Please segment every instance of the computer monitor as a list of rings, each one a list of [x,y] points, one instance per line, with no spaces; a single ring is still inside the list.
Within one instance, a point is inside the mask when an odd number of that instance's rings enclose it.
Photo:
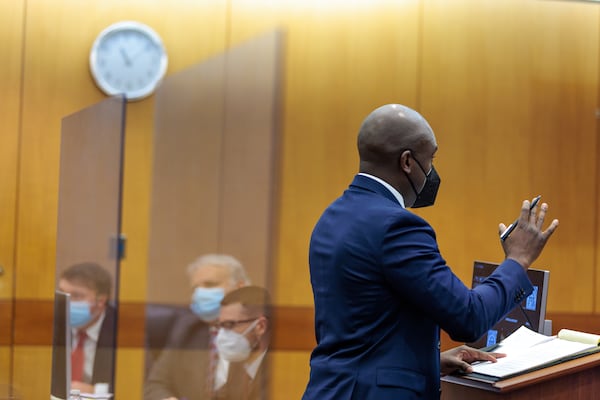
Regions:
[[[71,377],[71,334],[69,310],[70,302],[70,295],[66,293],[56,290],[54,300],[54,306],[52,354],[50,400],[66,400],[69,398]]]
[[[506,315],[480,338],[476,341],[468,344],[473,347],[480,348],[492,346],[499,342],[523,325],[524,325],[537,332],[544,333],[544,324],[545,320],[549,278],[549,271],[533,269],[529,269],[527,272],[529,278],[532,283],[534,290],[520,305],[516,307]],[[475,261],[473,268],[472,289],[481,283],[497,268],[499,264],[479,261]]]

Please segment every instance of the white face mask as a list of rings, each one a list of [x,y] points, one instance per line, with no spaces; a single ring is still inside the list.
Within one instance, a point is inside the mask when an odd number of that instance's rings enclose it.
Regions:
[[[256,319],[249,327],[240,334],[232,330],[228,330],[223,328],[220,328],[215,341],[216,346],[220,356],[225,360],[231,362],[238,362],[246,360],[249,356],[252,349],[248,340],[245,335],[258,324],[258,319]]]

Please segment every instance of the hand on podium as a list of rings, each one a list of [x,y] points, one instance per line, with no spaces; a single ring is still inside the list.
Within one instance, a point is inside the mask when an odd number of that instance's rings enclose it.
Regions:
[[[452,373],[458,370],[465,373],[472,373],[472,368],[470,364],[476,361],[487,361],[496,362],[497,358],[505,357],[505,354],[499,353],[489,353],[464,345],[445,351],[440,354],[440,370],[442,376]]]

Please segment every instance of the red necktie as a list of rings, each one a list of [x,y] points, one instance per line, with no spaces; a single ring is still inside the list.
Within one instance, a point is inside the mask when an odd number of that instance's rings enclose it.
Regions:
[[[214,392],[214,384],[216,373],[217,366],[218,362],[218,352],[216,346],[216,337],[218,333],[218,328],[215,326],[210,326],[209,329],[210,334],[209,351],[209,356],[207,374],[207,391],[210,399]]]
[[[84,355],[84,346],[87,336],[85,329],[77,332],[77,343],[76,348],[72,351],[71,356],[71,366],[72,374],[71,381],[82,381],[83,377],[84,363],[85,356]]]

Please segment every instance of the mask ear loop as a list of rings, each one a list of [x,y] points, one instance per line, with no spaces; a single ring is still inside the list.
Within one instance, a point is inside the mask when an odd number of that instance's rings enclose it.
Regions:
[[[241,335],[245,336],[248,332],[256,326],[259,320],[259,318],[256,318],[253,323],[249,325],[241,334]]]
[[[261,317],[259,317],[255,319],[253,323],[248,326],[248,328],[243,331],[242,335],[246,338],[246,334],[250,332],[250,330],[251,330],[256,327],[260,318]],[[260,341],[257,337],[256,343],[255,344],[250,346],[253,351],[258,345]]]
[[[416,196],[418,197],[419,193],[419,191],[417,191],[416,187],[413,182],[409,175],[404,171],[403,171],[407,178]],[[413,158],[427,178],[427,174],[424,170],[419,162],[413,155],[412,150],[408,149],[410,152],[410,157]]]

